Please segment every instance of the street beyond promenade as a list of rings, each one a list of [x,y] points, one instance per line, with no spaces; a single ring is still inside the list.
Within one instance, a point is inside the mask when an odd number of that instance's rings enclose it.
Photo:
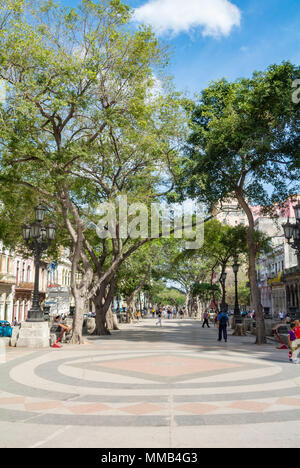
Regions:
[[[0,365],[0,447],[60,447],[133,448],[137,447],[158,448],[251,447],[300,447],[300,366],[288,363],[288,351],[277,350],[275,342],[257,348],[254,336],[230,337],[228,343],[217,343],[217,328],[203,329],[199,320],[163,320],[163,328],[155,327],[155,319],[145,319],[139,324],[125,325],[110,337],[87,338],[87,344],[80,346],[66,345],[60,349],[38,350],[7,349],[6,362]]]

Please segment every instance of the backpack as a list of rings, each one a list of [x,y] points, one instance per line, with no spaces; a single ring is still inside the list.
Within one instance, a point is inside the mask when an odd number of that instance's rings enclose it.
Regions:
[[[224,315],[223,315],[220,320],[220,325],[224,326],[227,325],[227,317]]]

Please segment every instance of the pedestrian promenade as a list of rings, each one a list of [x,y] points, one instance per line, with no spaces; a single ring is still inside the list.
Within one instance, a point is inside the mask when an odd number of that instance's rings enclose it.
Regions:
[[[37,350],[7,349],[6,361],[0,365],[0,447],[99,447],[193,448],[215,447],[300,447],[300,366],[289,364],[287,351],[277,350],[274,342],[258,348],[254,343],[254,336],[232,337],[230,329],[228,343],[217,343],[217,328],[203,329],[199,320],[163,320],[163,328],[155,327],[155,319],[146,319],[137,324],[125,325],[110,337],[92,337],[82,346],[65,345],[62,349]]]

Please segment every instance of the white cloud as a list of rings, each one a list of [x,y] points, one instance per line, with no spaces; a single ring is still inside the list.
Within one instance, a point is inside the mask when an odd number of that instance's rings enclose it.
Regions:
[[[176,35],[182,32],[188,32],[196,28],[201,28],[203,35],[216,37],[229,35],[234,26],[239,26],[241,21],[241,13],[238,7],[228,0],[148,0],[145,4],[135,10],[134,14],[134,18],[137,22],[151,24],[156,32],[161,35],[166,33],[170,33]]]

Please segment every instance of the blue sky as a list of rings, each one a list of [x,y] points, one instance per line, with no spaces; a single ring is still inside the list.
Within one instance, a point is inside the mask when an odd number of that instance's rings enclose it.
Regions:
[[[250,76],[254,70],[261,70],[273,63],[279,63],[284,60],[290,60],[295,64],[300,65],[300,15],[299,0],[160,0],[128,0],[124,3],[138,9],[139,14],[138,18],[146,18],[158,32],[161,39],[169,45],[171,53],[171,58],[168,73],[173,76],[177,89],[193,93],[200,91],[211,81],[224,76],[231,80],[244,76]],[[74,0],[63,0],[63,3],[74,6],[78,3]],[[214,19],[216,23],[215,30],[211,30]]]

